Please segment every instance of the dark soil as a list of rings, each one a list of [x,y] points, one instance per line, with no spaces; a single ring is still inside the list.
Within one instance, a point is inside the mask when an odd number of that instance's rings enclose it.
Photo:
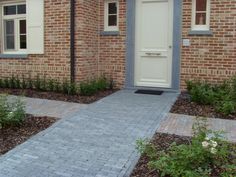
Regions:
[[[194,102],[191,102],[190,96],[186,93],[182,93],[178,98],[174,105],[173,106],[170,112],[173,113],[190,115],[195,116],[199,116],[213,118],[220,118],[225,119],[236,120],[236,113],[234,114],[229,115],[225,115],[216,111],[216,110],[213,106],[207,105],[200,105]]]
[[[46,129],[58,120],[56,118],[44,117],[36,117],[29,115],[27,115],[27,117],[24,121],[20,126],[9,127],[1,129],[0,130],[0,156],[4,154],[18,145],[24,142],[32,136]]]
[[[176,142],[177,145],[183,144],[187,144],[190,142],[191,138],[189,137],[183,137],[175,135],[164,134],[156,133],[153,138],[152,142],[158,151],[164,150],[164,151],[168,149],[173,142]],[[161,177],[160,173],[156,170],[153,170],[148,167],[148,163],[150,159],[145,155],[142,155],[137,164],[130,177]],[[211,177],[218,177],[220,176],[219,171],[219,169],[213,169]],[[236,146],[234,143],[233,147],[236,148]],[[171,177],[166,175],[165,177]]]
[[[53,100],[63,101],[79,103],[89,104],[101,99],[113,93],[118,90],[109,90],[101,91],[96,94],[92,96],[88,96],[72,95],[67,95],[62,93],[48,92],[42,92],[34,90],[28,89],[2,89],[1,87],[0,92],[1,93],[15,95],[22,95],[27,97],[36,98],[46,99]]]

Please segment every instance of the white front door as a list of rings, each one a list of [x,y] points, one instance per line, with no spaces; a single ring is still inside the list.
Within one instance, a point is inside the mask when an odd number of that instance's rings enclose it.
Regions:
[[[173,19],[173,0],[136,0],[136,22],[135,61],[135,86],[158,87],[171,88],[172,72],[172,59]]]

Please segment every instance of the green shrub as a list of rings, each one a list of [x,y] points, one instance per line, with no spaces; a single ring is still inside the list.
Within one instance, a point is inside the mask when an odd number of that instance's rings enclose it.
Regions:
[[[188,91],[190,95],[191,99],[191,101],[195,102],[199,104],[207,105],[211,105],[215,107],[217,111],[226,115],[232,114],[236,113],[236,77],[231,78],[233,79],[226,80],[223,84],[213,85],[207,83],[196,81],[188,81],[186,82]]]
[[[55,85],[55,81],[52,79],[51,78],[48,82],[48,85],[47,90],[51,92],[55,91],[54,90]]]
[[[27,83],[23,75],[21,86],[22,89],[27,89]]]
[[[204,83],[199,83],[195,85],[190,89],[190,93],[191,99],[192,101],[200,104],[208,105],[212,105],[214,104],[216,100],[216,96],[214,91],[212,87],[208,84]]]
[[[39,76],[37,74],[37,76],[34,82],[34,88],[39,91],[41,90],[41,80]]]
[[[96,82],[96,86],[98,91],[102,91],[108,89],[109,85],[107,79],[104,77],[99,78]]]
[[[54,91],[58,93],[60,93],[62,89],[61,88],[60,82],[56,81],[55,80],[54,87]]]
[[[68,80],[64,80],[62,84],[62,92],[65,94],[69,94],[70,90],[69,91],[70,87],[70,82],[69,84]]]
[[[41,86],[40,90],[43,91],[47,91],[47,85],[48,85],[45,75],[43,79],[41,79]]]
[[[0,81],[0,88],[4,88],[4,82],[1,78]]]
[[[207,177],[211,176],[213,168],[219,169],[221,176],[226,176],[228,177],[236,175],[236,170],[235,172],[236,165],[235,161],[232,162],[231,156],[235,157],[235,151],[231,151],[230,144],[222,139],[220,132],[214,132],[207,130],[205,125],[198,122],[194,128],[194,136],[188,144],[184,144],[178,145],[174,142],[167,150],[163,151],[158,150],[148,141],[138,141],[137,146],[140,153],[148,156],[150,160],[148,164],[151,169],[160,171],[162,177],[163,176],[168,175],[172,177]]]
[[[17,89],[21,89],[21,82],[18,76],[17,76],[15,80],[15,84]]]
[[[12,75],[12,76],[9,80],[9,88],[15,89],[16,87],[16,80],[14,75]]]
[[[89,96],[93,95],[98,91],[97,89],[96,82],[92,81],[93,82],[81,82],[80,85],[80,95],[85,96]]]
[[[75,83],[70,83],[69,90],[69,95],[76,95],[78,93],[77,84]]]
[[[9,79],[8,78],[4,78],[3,83],[4,88],[10,88]]]
[[[26,117],[25,108],[24,104],[23,103],[20,99],[14,100],[10,100],[12,101],[7,100],[7,96],[5,95],[0,95],[0,128],[3,128],[9,126],[15,126],[20,125],[25,118]]]

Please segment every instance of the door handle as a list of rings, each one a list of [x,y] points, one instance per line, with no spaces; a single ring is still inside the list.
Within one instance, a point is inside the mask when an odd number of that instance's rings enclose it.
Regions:
[[[162,53],[158,53],[146,52],[146,55],[152,56],[150,55],[160,56],[161,54]]]

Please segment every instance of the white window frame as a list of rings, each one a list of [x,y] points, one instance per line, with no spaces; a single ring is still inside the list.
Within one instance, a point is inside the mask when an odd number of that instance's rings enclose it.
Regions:
[[[9,6],[16,5],[26,5],[26,2],[22,1],[24,2],[16,2],[0,4],[2,13],[1,14],[1,26],[2,36],[1,43],[2,49],[1,49],[3,54],[26,54],[27,52],[27,46],[26,49],[20,49],[20,32],[19,30],[20,20],[26,20],[26,14],[7,15],[4,15],[4,7]],[[5,47],[5,36],[4,21],[6,20],[14,20],[14,29],[15,45],[15,49],[13,50],[6,50]],[[26,36],[27,38],[27,33]],[[27,24],[27,21],[26,22]]]
[[[119,1],[117,0],[105,0],[104,3],[104,31],[119,31]],[[115,26],[109,26],[108,23],[109,15],[108,13],[109,3],[116,3],[117,5],[117,25]]]
[[[206,25],[196,25],[196,1],[198,0],[192,0],[192,30],[195,31],[209,31],[210,29],[210,8],[211,0],[207,0],[206,18]]]

